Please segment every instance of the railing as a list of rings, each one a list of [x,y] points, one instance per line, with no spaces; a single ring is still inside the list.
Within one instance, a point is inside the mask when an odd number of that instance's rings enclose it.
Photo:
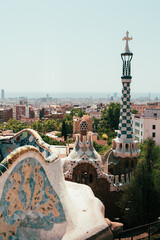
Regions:
[[[114,240],[124,240],[122,239],[128,240],[132,240],[149,239],[147,240],[154,239],[160,239],[160,220],[156,221],[149,224],[141,225],[141,226],[126,230],[122,231],[119,235],[115,236]],[[157,238],[152,238],[152,236],[154,236]]]

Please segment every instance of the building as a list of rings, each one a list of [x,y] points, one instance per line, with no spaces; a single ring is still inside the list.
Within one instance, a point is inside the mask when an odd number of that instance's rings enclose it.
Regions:
[[[133,115],[132,117],[133,125],[133,131],[135,139],[139,142],[144,142],[142,141],[148,138],[148,137],[152,137],[159,146],[160,144],[160,109],[146,109],[144,115],[144,116],[137,115]]]
[[[30,106],[29,109],[29,117],[30,119],[34,119],[35,117],[35,115],[33,107]]]
[[[103,160],[99,154],[96,151],[93,146],[92,133],[88,132],[88,125],[87,121],[83,119],[80,124],[79,128],[80,130],[80,134],[76,134],[76,140],[74,148],[67,157],[62,159],[63,161],[63,168],[65,179],[70,181],[88,185],[92,190],[97,198],[101,200],[106,208],[107,208],[104,215],[112,220],[117,216],[118,212],[118,208],[115,203],[118,199],[119,195],[117,192],[120,188],[126,184],[123,178],[123,183],[119,183],[119,176],[114,176],[108,172],[108,165],[107,161]],[[128,182],[128,175],[127,180]]]
[[[1,99],[4,100],[4,89],[2,89],[1,92]]]
[[[83,115],[83,117],[81,118],[74,116],[73,119],[73,134],[75,134],[80,133],[80,129],[79,126],[80,128],[80,123],[82,120],[86,120],[86,121],[88,125],[88,131],[91,131],[92,133],[93,127],[93,122],[91,116],[87,115]]]
[[[24,105],[18,105],[14,108],[16,108],[16,120],[21,120],[22,115],[23,116],[26,116],[26,106]]]
[[[27,105],[27,99],[22,97],[21,99],[20,97],[20,105]]]
[[[131,103],[131,110],[135,109],[136,110],[139,112],[137,113],[143,115],[145,110],[146,110],[147,106],[147,104],[137,104]]]
[[[21,105],[17,105],[13,107],[13,118],[17,120],[19,120],[24,119],[22,120],[28,119],[33,117],[34,119],[34,111],[32,107],[31,106],[23,105],[19,104]]]
[[[156,102],[152,103],[140,104],[136,104],[132,103],[131,106],[131,110],[135,109],[136,110],[138,111],[138,114],[143,115],[144,115],[145,110],[148,109],[160,109],[160,102]]]
[[[0,109],[0,123],[3,123],[8,121],[9,119],[13,118],[13,112],[12,108],[7,108],[5,109]]]

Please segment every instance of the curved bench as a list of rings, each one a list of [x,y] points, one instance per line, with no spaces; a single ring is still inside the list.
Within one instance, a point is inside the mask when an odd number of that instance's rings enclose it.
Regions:
[[[91,190],[88,186],[80,184],[65,181],[62,169],[61,159],[54,152],[54,147],[46,144],[34,130],[27,129],[20,132],[13,137],[0,142],[4,145],[7,145],[6,149],[10,148],[11,143],[14,149],[4,159],[0,165],[0,224],[0,240],[47,240],[61,240],[77,240],[79,239],[84,240],[93,236],[101,232],[107,236],[105,239],[109,240],[113,238],[112,231],[104,217],[104,205],[96,198]],[[29,145],[19,146],[23,143],[34,143],[35,146]],[[50,154],[44,153],[44,149]]]

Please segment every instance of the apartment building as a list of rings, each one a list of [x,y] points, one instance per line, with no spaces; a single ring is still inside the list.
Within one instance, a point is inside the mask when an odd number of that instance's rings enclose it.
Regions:
[[[143,142],[143,140],[148,138],[149,137],[153,137],[153,138],[159,146],[160,144],[160,109],[146,109],[144,113],[144,116],[136,115],[132,115],[132,119],[133,131],[135,139],[139,141],[137,142]]]

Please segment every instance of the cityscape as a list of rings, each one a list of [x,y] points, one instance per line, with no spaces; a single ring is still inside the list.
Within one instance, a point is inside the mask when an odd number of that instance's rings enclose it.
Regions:
[[[32,1],[23,2],[16,1],[0,3],[0,20],[1,24],[0,43],[0,76],[1,80],[0,99],[0,240],[134,240],[160,240],[160,105],[159,72],[159,41],[160,35],[158,31],[160,17],[159,12],[160,3],[155,0],[151,3],[143,0],[116,2],[104,1],[77,1],[71,0],[63,1]]]

